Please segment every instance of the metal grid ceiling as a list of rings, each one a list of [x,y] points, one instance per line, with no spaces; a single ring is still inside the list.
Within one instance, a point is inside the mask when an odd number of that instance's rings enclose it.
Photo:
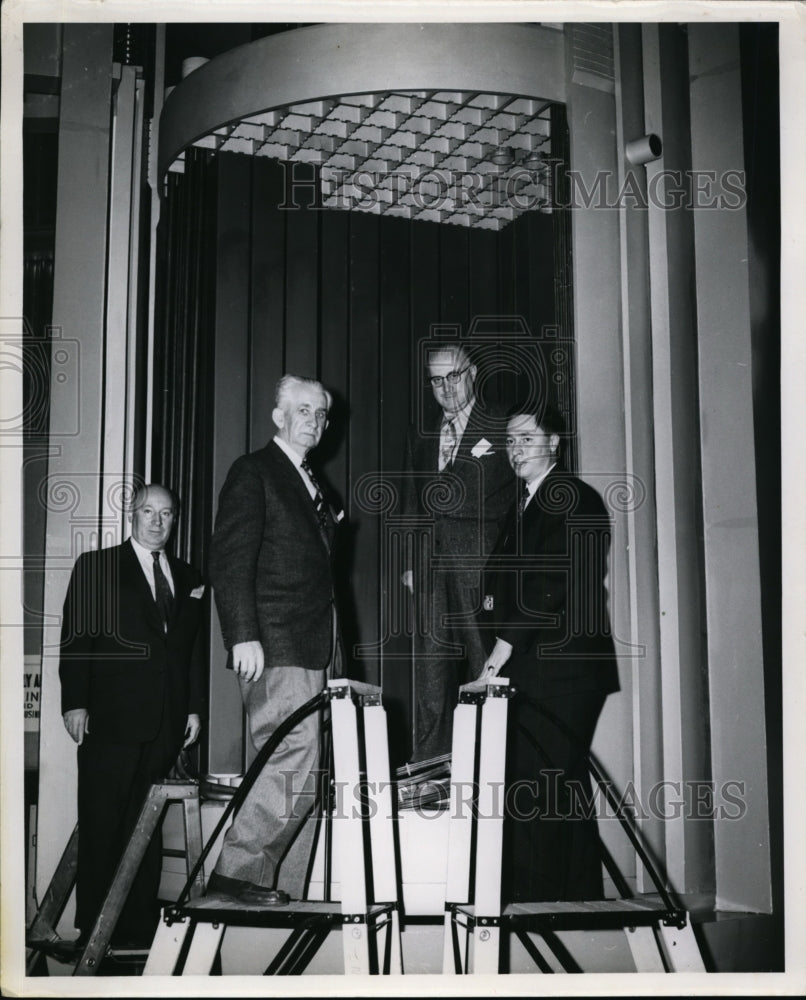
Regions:
[[[318,166],[324,207],[392,215],[404,218],[499,230],[527,210],[551,211],[550,106],[546,101],[483,93],[410,91],[346,96],[276,109],[221,128],[195,142],[197,146]],[[181,158],[172,169],[182,169]]]

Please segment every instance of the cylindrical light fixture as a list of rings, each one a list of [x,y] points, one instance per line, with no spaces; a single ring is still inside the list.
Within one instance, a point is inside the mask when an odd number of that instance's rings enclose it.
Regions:
[[[635,166],[645,164],[657,159],[661,156],[663,148],[662,141],[656,134],[652,133],[628,142],[625,147],[625,155],[627,160]]]

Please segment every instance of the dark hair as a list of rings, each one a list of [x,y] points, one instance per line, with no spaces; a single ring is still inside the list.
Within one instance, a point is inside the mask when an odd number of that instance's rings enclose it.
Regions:
[[[533,418],[537,427],[549,436],[556,434],[559,438],[556,454],[557,461],[563,463],[565,448],[565,423],[559,411],[551,404],[547,402],[536,403],[532,399],[510,407],[507,413],[507,422],[517,416],[524,416]]]
[[[547,434],[558,434],[562,440],[565,429],[563,418],[557,409],[547,402],[535,403],[533,400],[512,405],[507,412],[507,421],[516,416],[528,416],[533,418],[537,427]]]

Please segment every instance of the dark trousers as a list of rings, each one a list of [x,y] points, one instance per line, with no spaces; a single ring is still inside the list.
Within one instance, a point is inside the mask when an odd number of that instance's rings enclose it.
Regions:
[[[152,742],[137,744],[116,744],[95,740],[90,732],[78,750],[78,816],[79,832],[76,925],[83,933],[91,932],[122,855],[138,820],[142,806],[150,786],[164,779],[174,763],[182,743],[162,732]],[[159,918],[158,893],[162,864],[161,830],[159,828],[149,845],[118,922],[113,940],[151,940]]]
[[[414,742],[411,760],[416,762],[451,753],[453,713],[457,703],[459,686],[477,678],[484,663],[485,653],[475,619],[479,597],[479,571],[462,568],[435,571],[415,594],[415,599],[425,611],[424,619],[418,621],[414,637],[415,685],[415,713]]]
[[[602,849],[595,812],[597,802],[585,759],[607,694],[592,691],[530,701],[517,693],[511,704],[508,732],[506,805],[504,829],[503,901],[524,901],[593,900],[603,898]],[[562,725],[557,724],[535,706],[547,709]],[[574,739],[564,730],[563,725],[575,735]]]

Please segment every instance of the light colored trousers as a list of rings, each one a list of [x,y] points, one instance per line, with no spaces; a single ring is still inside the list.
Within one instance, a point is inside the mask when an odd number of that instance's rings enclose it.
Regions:
[[[267,887],[283,889],[296,899],[304,898],[305,880],[313,845],[316,824],[311,815],[315,800],[315,785],[319,778],[322,709],[306,716],[283,740],[267,762],[240,808],[226,834],[215,870],[222,875]],[[247,713],[250,733],[255,748],[260,749],[289,715],[323,690],[330,671],[285,666],[266,669],[257,682],[239,681],[243,703]]]

